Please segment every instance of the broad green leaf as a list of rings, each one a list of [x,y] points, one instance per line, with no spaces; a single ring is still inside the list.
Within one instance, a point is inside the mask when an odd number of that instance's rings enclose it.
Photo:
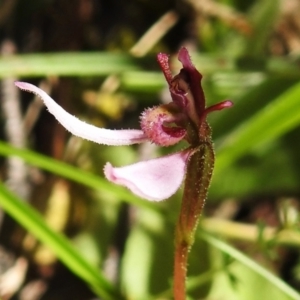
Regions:
[[[166,220],[165,215],[155,212],[147,210],[143,210],[138,213],[135,225],[131,231],[126,243],[125,253],[122,260],[121,277],[122,286],[129,298],[136,299],[145,299],[150,298],[150,295],[160,293],[169,287],[172,275],[173,255],[173,226],[166,226]]]

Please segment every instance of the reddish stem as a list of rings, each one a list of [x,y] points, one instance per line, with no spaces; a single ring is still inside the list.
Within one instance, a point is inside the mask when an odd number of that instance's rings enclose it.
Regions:
[[[174,287],[173,285],[174,299],[177,300],[185,300],[186,290],[185,286],[187,271],[187,263],[189,247],[188,246],[183,240],[181,243],[176,243],[175,253],[174,268]],[[176,240],[178,240],[178,228],[176,231]]]
[[[175,250],[174,273],[174,300],[185,300],[186,291],[185,284],[187,272],[187,266],[188,254],[194,242],[195,233],[199,217],[202,211],[207,194],[211,179],[214,162],[214,153],[209,134],[209,127],[207,127],[207,133],[203,130],[204,135],[208,139],[200,145],[191,156],[188,163],[181,209],[176,228],[175,239]]]

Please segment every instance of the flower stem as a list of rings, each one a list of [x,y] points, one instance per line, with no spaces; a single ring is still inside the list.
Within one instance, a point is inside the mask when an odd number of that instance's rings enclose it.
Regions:
[[[188,163],[181,209],[175,232],[175,250],[174,273],[174,300],[185,300],[185,284],[187,272],[187,266],[188,254],[194,242],[195,233],[197,226],[206,198],[211,179],[214,163],[214,153],[211,141],[209,138],[199,146],[191,156]]]
[[[173,288],[174,294],[174,299],[177,300],[185,300],[185,296],[186,292],[185,284],[187,271],[187,263],[189,247],[185,243],[181,242],[183,243],[176,244],[175,252],[174,269],[174,284]]]

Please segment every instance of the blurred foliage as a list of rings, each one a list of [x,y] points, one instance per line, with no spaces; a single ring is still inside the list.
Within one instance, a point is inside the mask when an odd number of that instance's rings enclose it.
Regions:
[[[3,97],[6,89],[13,89],[8,80],[19,78],[38,83],[43,79],[55,99],[75,115],[95,125],[112,128],[137,128],[141,111],[146,107],[156,105],[161,101],[169,101],[164,80],[155,60],[155,54],[161,51],[170,53],[175,75],[180,68],[175,53],[182,44],[190,49],[193,62],[204,76],[203,85],[209,105],[225,98],[234,101],[234,107],[210,116],[216,151],[216,168],[203,219],[200,223],[198,239],[191,253],[189,262],[188,299],[299,299],[300,277],[299,189],[300,169],[298,154],[300,150],[300,92],[299,79],[300,29],[299,22],[300,6],[298,1],[238,0],[206,1],[186,0],[156,2],[145,0],[115,1],[57,1],[51,0],[23,2],[24,1],[0,1],[0,39],[2,45],[9,38],[16,50],[2,51],[0,62]],[[3,182],[0,187],[0,205],[7,214],[2,222],[0,245],[16,257],[25,256],[29,265],[25,278],[13,299],[21,299],[21,292],[34,280],[42,280],[46,286],[39,299],[67,299],[91,299],[96,295],[102,299],[171,299],[174,225],[179,211],[181,191],[164,203],[149,203],[134,196],[124,189],[109,183],[103,178],[102,169],[107,160],[116,165],[124,165],[174,151],[175,147],[160,149],[148,144],[129,147],[107,147],[93,144],[69,136],[46,111],[37,111],[38,117],[31,129],[23,128],[26,144],[20,148],[7,133],[8,120],[1,105],[0,124],[0,155],[0,175]],[[169,10],[177,12],[178,20],[149,50],[144,57],[134,57],[130,50],[142,35]],[[4,183],[10,183],[8,158],[12,156],[21,158],[26,164],[27,171],[26,180],[30,183],[29,204],[21,202],[18,190],[9,191]],[[56,232],[47,212],[52,195],[58,195],[62,201],[68,201],[66,226]],[[36,259],[38,246],[33,236],[50,248],[53,258],[50,264]],[[32,106],[32,97],[22,92],[21,110],[24,115]],[[54,193],[58,183],[64,177],[63,193]],[[63,271],[56,257],[71,271]],[[58,285],[63,280],[65,286]]]

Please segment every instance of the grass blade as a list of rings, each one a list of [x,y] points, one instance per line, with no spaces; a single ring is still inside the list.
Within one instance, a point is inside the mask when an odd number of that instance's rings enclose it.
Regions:
[[[137,205],[144,208],[153,209],[157,209],[157,207],[150,202],[141,199],[136,197],[124,188],[110,183],[105,179],[75,167],[51,158],[26,149],[22,149],[16,148],[0,140],[0,155],[9,156],[17,156],[21,158],[28,163],[48,171],[52,173],[69,179],[94,189],[101,189],[108,193],[112,194],[125,201],[131,204]]]
[[[215,175],[224,170],[244,154],[256,147],[280,137],[287,132],[300,124],[300,110],[295,108],[299,107],[300,95],[300,84],[296,84],[291,88],[262,109],[252,117],[241,124],[238,128],[228,135],[218,150],[216,162]]]
[[[114,299],[117,294],[109,282],[104,277],[101,273],[101,271],[89,264],[71,244],[66,237],[53,231],[44,221],[41,215],[40,215],[26,203],[20,200],[1,183],[0,184],[0,206],[12,217],[39,240],[51,248],[60,260],[73,272],[91,286],[95,293],[105,299],[110,300]]]
[[[226,253],[238,261],[254,271],[270,282],[276,287],[291,298],[296,300],[300,299],[300,294],[295,290],[280,279],[258,264],[236,249],[222,241],[202,231],[201,230],[200,237],[211,245]]]

